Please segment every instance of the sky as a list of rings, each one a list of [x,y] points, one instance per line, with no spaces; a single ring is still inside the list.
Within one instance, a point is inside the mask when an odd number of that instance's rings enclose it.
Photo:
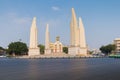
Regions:
[[[45,32],[46,24],[49,24],[50,37],[50,41],[52,42],[56,42],[55,41],[56,36],[60,36],[60,41],[65,45],[69,45],[70,43],[70,28],[71,12],[71,8],[74,8],[77,18],[82,17],[83,22],[85,29],[86,40],[87,44],[90,49],[97,49],[103,45],[105,45],[113,42],[114,39],[120,37],[120,0],[0,0],[0,46],[4,47],[6,49],[9,44],[9,43],[21,40],[21,41],[25,43],[29,46],[30,27],[31,27],[33,17],[35,17],[37,18],[38,38],[38,43],[40,44],[44,44],[45,36]]]

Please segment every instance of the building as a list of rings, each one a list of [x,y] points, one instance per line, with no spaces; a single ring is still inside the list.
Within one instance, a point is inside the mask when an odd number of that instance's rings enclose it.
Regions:
[[[51,43],[49,44],[51,52],[52,53],[63,53],[63,45],[60,41],[60,37],[58,37],[60,36],[56,37],[56,42],[55,43]]]
[[[63,51],[63,45],[60,41],[60,37],[58,37],[60,36],[56,37],[56,42],[52,45],[54,46],[53,49],[53,53],[62,53]]]
[[[114,41],[114,43],[116,46],[116,51],[114,52],[119,53],[120,53],[120,38],[116,38]]]

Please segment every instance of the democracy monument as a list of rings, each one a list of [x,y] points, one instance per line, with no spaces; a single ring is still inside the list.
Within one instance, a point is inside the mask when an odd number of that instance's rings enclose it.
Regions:
[[[60,36],[56,37],[56,41],[55,43],[51,43],[50,40],[49,25],[49,24],[46,25],[45,38],[45,49],[44,53],[45,51],[44,55],[41,55],[40,53],[40,49],[38,47],[38,33],[36,23],[36,17],[34,17],[32,23],[30,31],[30,40],[29,47],[28,56],[30,57],[34,56],[33,57],[37,56],[36,57],[61,57],[77,56],[87,56],[87,49],[85,35],[84,26],[82,20],[82,18],[79,18],[79,21],[77,21],[76,15],[73,7],[72,10],[72,15],[70,23],[70,43],[68,47],[68,54],[63,53],[63,45],[60,41],[60,37],[58,37]]]

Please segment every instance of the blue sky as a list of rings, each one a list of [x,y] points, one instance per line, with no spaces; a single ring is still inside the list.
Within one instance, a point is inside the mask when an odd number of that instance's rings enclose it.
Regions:
[[[111,43],[115,38],[119,38],[120,36],[120,0],[0,0],[0,46],[4,47],[6,48],[10,42],[19,41],[19,39],[20,39],[28,45],[29,45],[29,33],[31,25],[32,19],[35,15],[37,17],[38,37],[39,44],[44,44],[45,36],[45,30],[47,22],[49,24],[50,34],[50,38],[52,42],[54,42],[56,36],[60,36],[61,42],[66,45],[69,45],[70,33],[70,25],[69,27],[71,16],[71,8],[73,7],[75,10],[77,17],[77,18],[82,17],[85,29],[86,35],[87,45],[88,43],[89,48],[93,49],[94,48],[98,48],[103,45],[105,45]]]

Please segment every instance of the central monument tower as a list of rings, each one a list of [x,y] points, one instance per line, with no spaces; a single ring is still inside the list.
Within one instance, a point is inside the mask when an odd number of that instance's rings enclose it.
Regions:
[[[86,56],[87,54],[87,49],[85,35],[84,27],[82,21],[81,17],[80,19],[79,17],[79,24],[78,24],[76,16],[74,9],[73,7],[72,10],[72,18],[70,24],[70,45],[68,51],[69,49],[69,54],[72,55],[79,55]]]

